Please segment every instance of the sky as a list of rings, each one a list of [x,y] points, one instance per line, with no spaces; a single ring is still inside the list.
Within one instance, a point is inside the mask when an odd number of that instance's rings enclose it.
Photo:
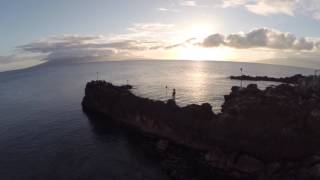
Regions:
[[[213,60],[251,62],[267,62],[297,66],[320,68],[320,0],[184,0],[46,0],[1,0],[0,5],[0,71],[23,68],[46,62],[127,60],[144,59]]]

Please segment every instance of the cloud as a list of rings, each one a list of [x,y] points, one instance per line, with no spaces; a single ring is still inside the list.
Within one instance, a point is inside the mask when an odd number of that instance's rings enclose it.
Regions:
[[[280,14],[284,14],[292,16],[294,15],[294,11],[297,3],[297,0],[224,0],[222,6],[222,7],[226,8],[231,7],[243,6],[244,7],[249,11],[256,14],[263,15],[268,16],[266,15]]]
[[[134,40],[122,40],[116,41],[108,40],[108,38],[101,36],[83,36],[65,35],[63,36],[51,37],[34,42],[24,45],[18,47],[18,49],[27,52],[36,53],[47,54],[47,60],[51,61],[56,60],[75,58],[81,59],[82,58],[107,58],[124,57],[128,55],[130,51],[139,50],[144,50],[147,48],[145,44],[149,42],[138,41]]]
[[[294,42],[293,47],[294,49],[301,50],[311,50],[316,47],[314,42],[310,41],[309,41],[305,38],[300,38],[300,39]]]
[[[75,60],[79,61],[84,60],[86,61],[91,60],[110,60],[136,58],[141,58],[142,52],[162,49],[163,50],[167,50],[179,47],[189,43],[193,40],[189,39],[181,43],[175,43],[168,40],[176,35],[175,26],[171,24],[151,23],[138,23],[127,29],[127,33],[119,34],[114,34],[109,36],[93,35],[64,35],[45,38],[23,45],[17,47],[18,51],[24,53],[33,53],[46,55],[46,61],[58,61]]]
[[[239,33],[231,34],[227,36],[220,34],[214,34],[209,36],[200,44],[204,47],[216,47],[221,45],[239,49],[258,48],[263,48],[288,50],[309,51],[316,49],[319,42],[315,42],[304,38],[297,39],[293,34],[289,33],[285,33],[274,29],[266,28],[262,28],[258,29],[255,29],[247,33]]]
[[[184,47],[182,46],[188,45],[197,39],[195,38],[191,38],[181,43],[179,43],[171,45],[165,47],[163,48],[167,50],[179,47]]]
[[[128,33],[114,35],[109,38],[116,40],[133,40],[142,41],[140,40],[149,41],[155,41],[157,42],[162,41],[177,34],[177,32],[176,28],[174,24],[151,23],[150,23],[136,23],[131,27],[127,28]]]
[[[276,0],[261,0],[253,4],[247,4],[245,7],[250,11],[256,14],[265,15],[280,14],[284,14],[292,16],[294,15],[295,2],[297,1],[293,0],[280,0],[282,1]]]
[[[130,31],[136,33],[154,33],[158,32],[171,31],[174,27],[175,26],[174,24],[170,24],[154,23],[136,23],[131,27],[127,29]]]
[[[222,3],[222,7],[225,8],[238,6],[247,4],[248,3],[252,1],[249,0],[223,0]]]
[[[301,11],[302,14],[308,15],[317,20],[320,20],[320,1],[318,0],[297,0],[297,2],[296,9]]]
[[[320,20],[320,1],[318,0],[222,0],[220,6],[220,7],[227,8],[238,7],[242,7],[255,14],[266,16],[272,15],[281,14],[292,16],[298,15],[301,14],[309,16],[317,20]]]
[[[205,39],[204,38],[203,45],[205,47],[216,47],[222,45],[224,45],[225,38],[224,35],[217,33],[218,34],[214,34],[209,36]]]
[[[266,16],[277,15],[281,14],[283,15],[292,16],[301,15],[308,16],[316,20],[320,20],[320,0],[196,0],[170,0],[170,8],[158,8],[157,10],[162,12],[175,11],[179,11],[173,9],[184,7],[203,7],[226,8],[232,8],[236,7],[239,8],[243,8],[252,13],[257,15]]]
[[[181,0],[180,3],[180,5],[185,6],[189,6],[194,7],[198,6],[197,2],[196,1],[188,0]]]
[[[16,55],[11,55],[9,56],[0,56],[0,72],[5,71],[19,69],[26,68],[40,64],[44,62],[42,59],[44,57],[38,56],[32,56],[26,55],[22,56]]]
[[[157,8],[158,11],[169,11],[169,9],[165,8]]]
[[[180,12],[178,9],[168,8],[161,7],[156,9],[161,12],[169,12],[176,13]]]

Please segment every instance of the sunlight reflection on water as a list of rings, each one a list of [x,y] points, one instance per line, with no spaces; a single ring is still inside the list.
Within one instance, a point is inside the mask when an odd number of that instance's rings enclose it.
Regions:
[[[147,69],[143,66],[139,68],[140,70],[134,72],[134,76],[130,76],[130,82],[137,88],[134,89],[134,93],[141,96],[165,101],[171,97],[172,89],[177,89],[176,99],[177,103],[182,106],[192,103],[200,104],[208,102],[212,105],[214,110],[218,112],[219,111],[224,100],[224,96],[230,92],[232,86],[239,86],[241,82],[227,78],[231,75],[240,75],[240,67],[245,68],[245,74],[254,75],[265,75],[277,77],[290,76],[298,73],[311,74],[313,70],[307,69],[296,68],[281,66],[275,66],[244,63],[210,62],[196,61],[190,61],[182,63],[178,61],[173,62],[165,62],[156,66],[150,66],[150,69]],[[244,81],[243,84],[245,86],[251,83],[257,83],[259,88],[263,89],[269,86],[279,84],[272,82],[260,82]],[[166,91],[165,86],[169,86]]]

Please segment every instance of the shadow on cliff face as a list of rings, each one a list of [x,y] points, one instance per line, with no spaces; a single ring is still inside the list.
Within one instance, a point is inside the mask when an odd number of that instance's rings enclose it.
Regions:
[[[98,160],[100,163],[99,167],[105,170],[105,177],[113,176],[114,173],[120,173],[113,177],[116,179],[128,179],[129,176],[131,180],[132,179],[170,180],[166,174],[161,168],[160,164],[155,159],[151,159],[147,158],[141,150],[141,146],[131,139],[136,138],[130,136],[132,130],[113,120],[109,117],[104,115],[99,114],[87,113],[83,113],[88,117],[88,122],[91,126],[94,137],[99,143],[94,144],[99,146],[98,151],[106,154]]]
[[[89,122],[92,128],[92,130],[95,134],[99,136],[108,135],[117,135],[124,134],[119,131],[120,126],[115,122],[117,121],[113,121],[110,117],[102,115],[96,115],[98,114],[84,112],[88,118],[88,122]]]
[[[110,141],[110,137],[117,138],[125,138],[125,140],[128,145],[129,150],[135,157],[143,157],[139,159],[148,159],[153,163],[160,165],[162,171],[166,173],[172,180],[185,180],[189,179],[198,180],[205,180],[213,178],[220,180],[239,180],[223,173],[218,169],[210,168],[205,162],[203,152],[194,150],[168,141],[169,140],[161,139],[151,134],[143,133],[137,129],[131,128],[125,124],[120,123],[105,115],[86,112],[85,113],[94,133],[100,142]]]

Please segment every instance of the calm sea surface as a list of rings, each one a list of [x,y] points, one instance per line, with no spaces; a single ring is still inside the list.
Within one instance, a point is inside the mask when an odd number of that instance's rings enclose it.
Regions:
[[[227,76],[240,74],[239,68],[243,68],[245,74],[254,75],[265,75],[277,77],[289,76],[298,73],[307,75],[313,73],[313,69],[308,69],[279,66],[243,63],[216,62],[173,61],[126,61],[122,62],[112,62],[59,65],[43,65],[23,70],[0,73],[0,180],[23,179],[38,180],[51,179],[103,179],[114,180],[167,179],[166,175],[159,169],[159,164],[145,157],[138,147],[128,139],[127,135],[117,128],[111,127],[102,130],[89,120],[81,109],[81,101],[84,94],[84,89],[86,82],[97,78],[96,72],[99,72],[99,78],[104,79],[118,85],[129,83],[135,86],[134,93],[141,96],[162,100],[167,100],[170,96],[173,88],[177,89],[177,103],[182,106],[191,103],[198,103],[209,102],[215,111],[219,111],[223,100],[223,95],[228,94],[232,86],[241,85],[239,81],[228,80]],[[275,83],[265,82],[259,82],[258,87],[263,88]],[[253,82],[244,82],[245,85]],[[168,90],[164,87],[168,85]]]

